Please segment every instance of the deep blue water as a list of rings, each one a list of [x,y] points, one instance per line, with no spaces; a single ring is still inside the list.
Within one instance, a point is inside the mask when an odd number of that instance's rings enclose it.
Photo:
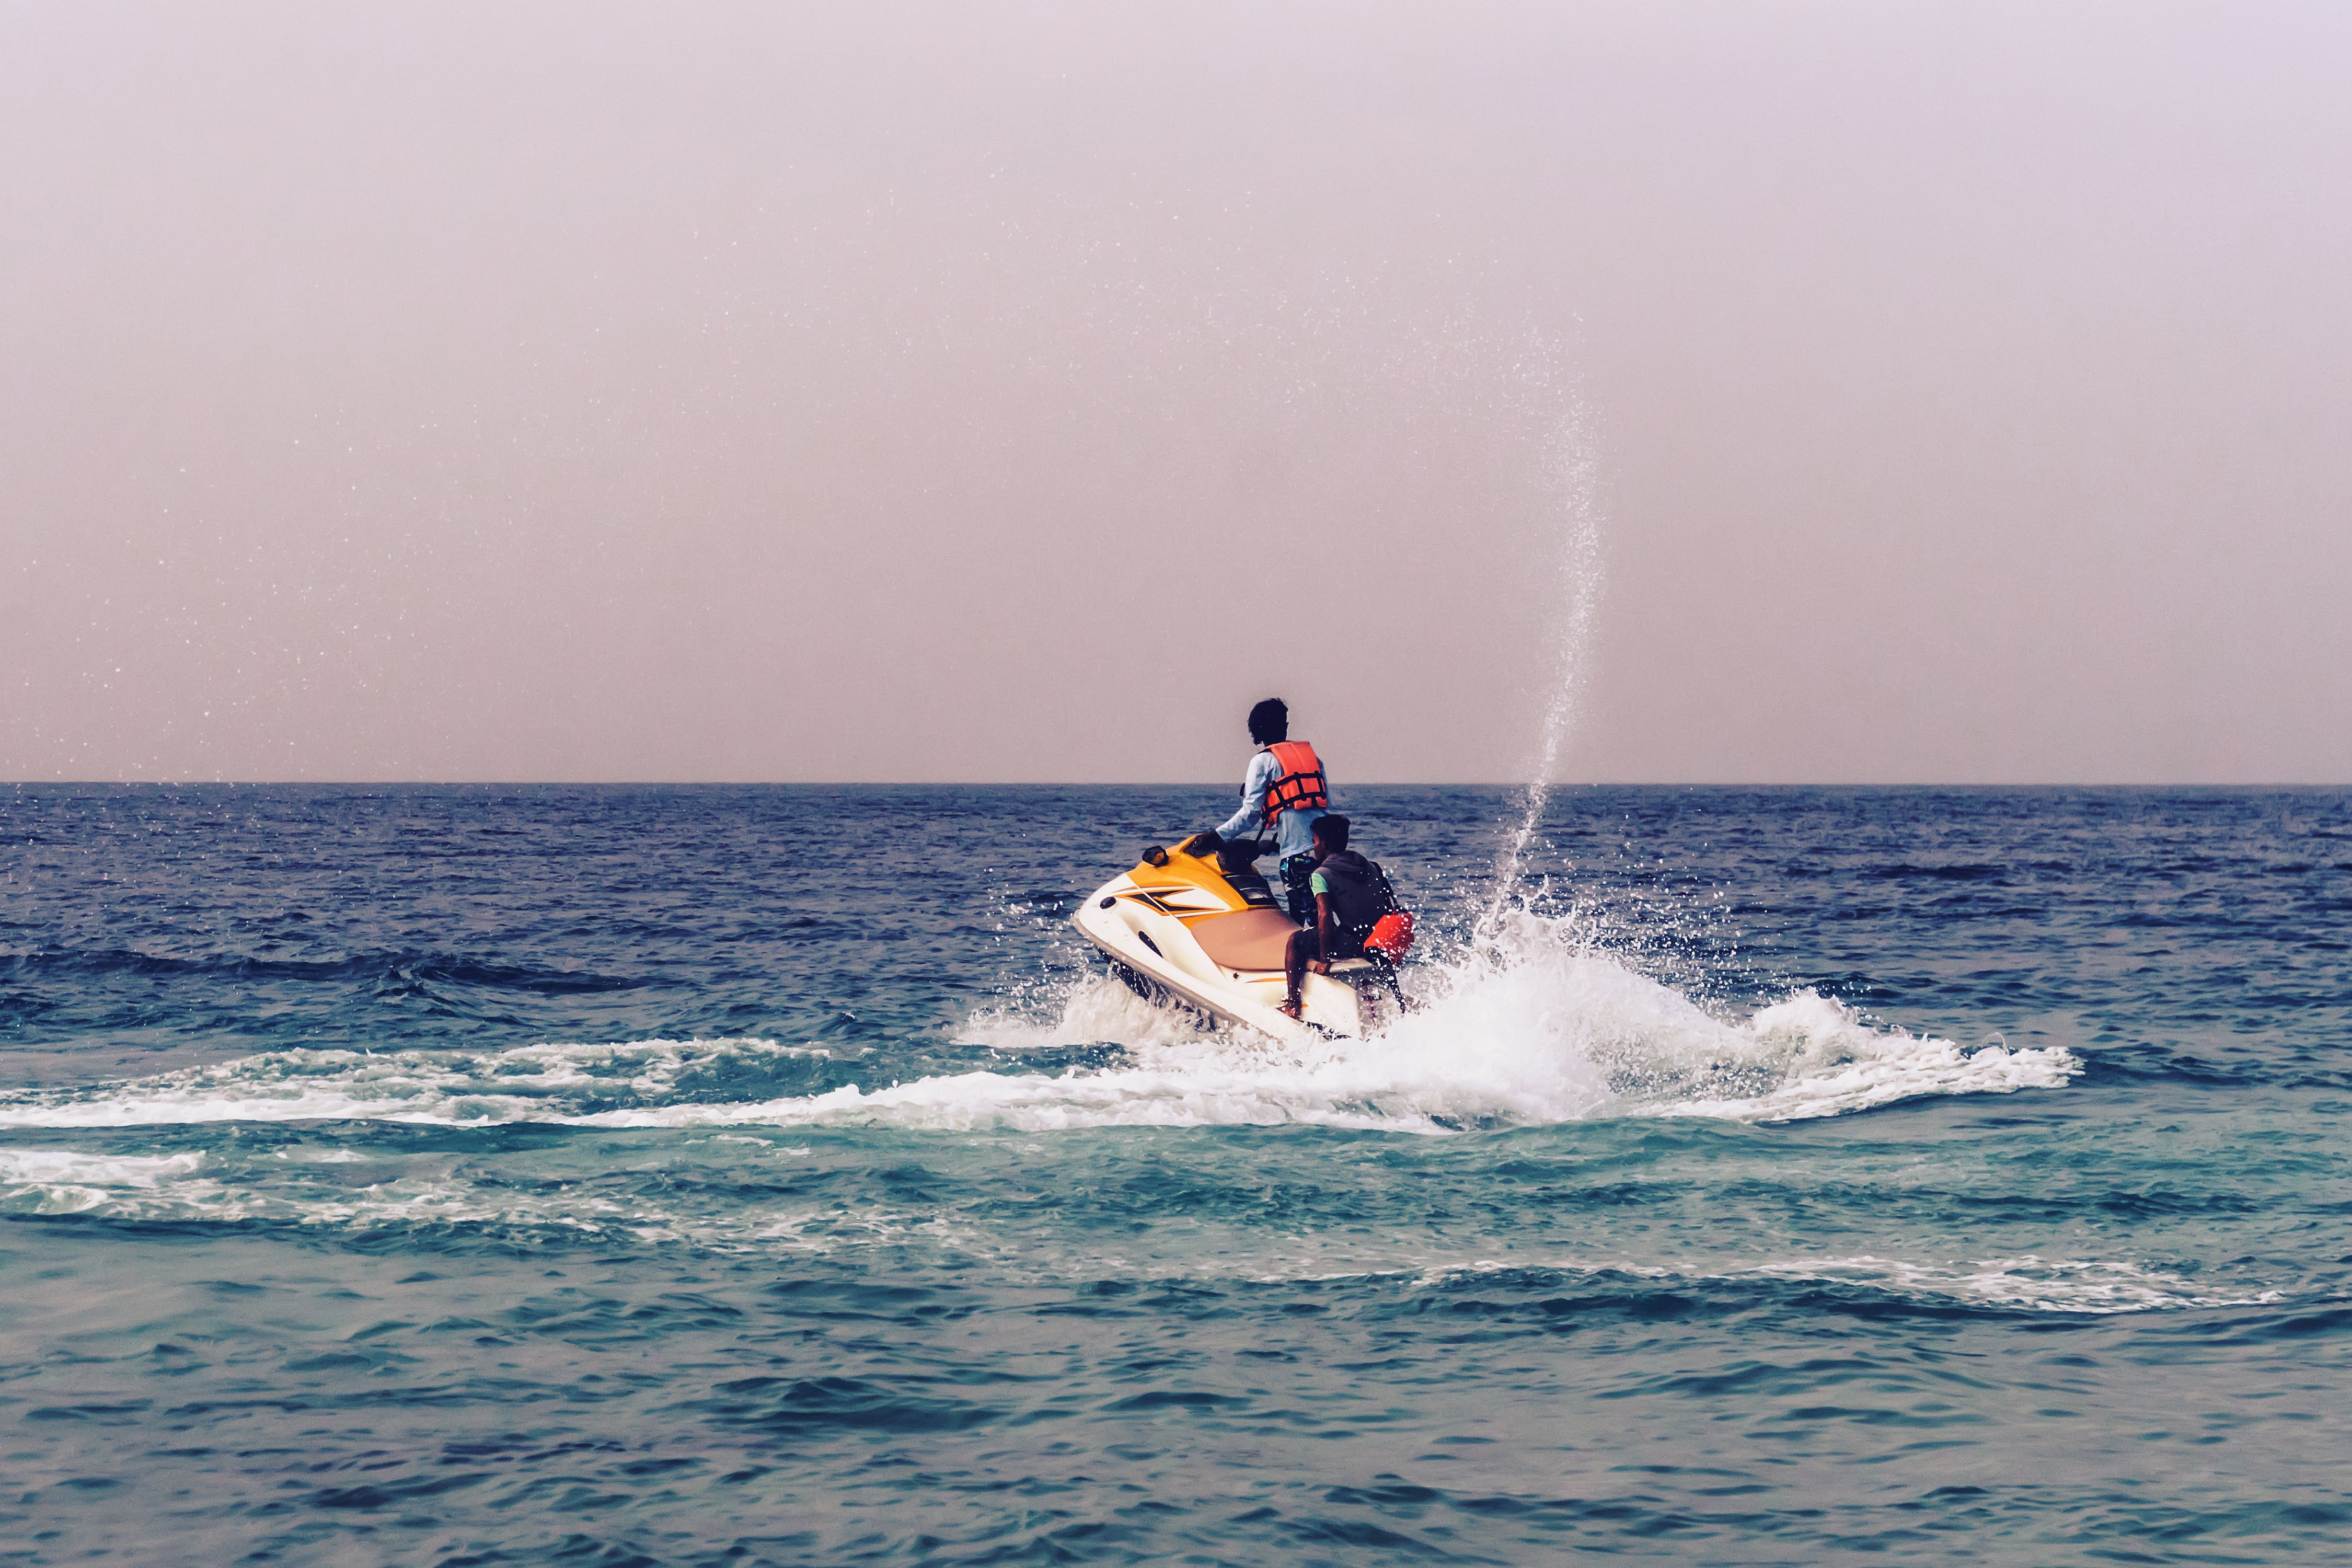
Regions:
[[[16,788],[0,794],[0,1562],[1531,1563],[1578,1552],[1700,1563],[2352,1561],[2352,799],[2345,792],[1564,789],[1550,800],[1532,886],[1497,890],[1491,871],[1520,806],[1506,790],[1359,788],[1341,800],[1430,931],[1412,1013],[1383,1039],[1297,1051],[1202,1034],[1102,980],[1064,919],[1135,852],[1222,816],[1225,785],[1189,788]]]

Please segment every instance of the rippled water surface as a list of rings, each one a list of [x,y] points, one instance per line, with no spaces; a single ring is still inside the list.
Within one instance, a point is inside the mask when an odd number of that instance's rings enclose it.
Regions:
[[[0,1561],[697,1563],[1538,1562],[1581,1552],[1694,1563],[1808,1563],[1852,1554],[1948,1562],[2352,1563],[2351,802],[2344,793],[1588,789],[1555,795],[1526,887],[1493,885],[1517,803],[1504,790],[1356,789],[1340,801],[1424,922],[1412,1011],[1381,1038],[1290,1050],[1152,1011],[1106,979],[1066,931],[1067,911],[1137,852],[1222,816],[1224,788],[86,788],[0,792]]]

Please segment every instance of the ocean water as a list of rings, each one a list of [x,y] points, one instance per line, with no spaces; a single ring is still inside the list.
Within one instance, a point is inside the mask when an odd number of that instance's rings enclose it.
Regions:
[[[1423,921],[1412,1012],[1381,1038],[1290,1050],[1152,1011],[1101,975],[1065,917],[1136,852],[1221,816],[1226,786],[1137,788],[16,787],[0,802],[0,1563],[1522,1563],[1587,1554],[1689,1563],[2352,1562],[2352,799],[2345,792],[1562,789],[1550,797],[1518,882],[1496,885],[1520,814],[1508,790],[1351,788],[1341,801]]]

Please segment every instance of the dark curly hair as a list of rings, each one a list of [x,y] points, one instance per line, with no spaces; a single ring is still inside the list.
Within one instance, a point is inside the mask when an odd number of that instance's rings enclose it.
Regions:
[[[1254,742],[1263,745],[1283,741],[1287,739],[1287,710],[1286,702],[1278,698],[1270,698],[1258,702],[1251,709],[1248,718],[1248,730]]]

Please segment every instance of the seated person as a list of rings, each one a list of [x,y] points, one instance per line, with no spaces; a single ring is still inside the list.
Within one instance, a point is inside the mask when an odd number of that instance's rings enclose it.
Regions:
[[[1348,847],[1350,822],[1344,816],[1327,814],[1312,822],[1312,869],[1307,881],[1315,900],[1315,925],[1297,931],[1289,938],[1286,966],[1288,994],[1280,1009],[1294,1019],[1302,1013],[1300,993],[1306,970],[1327,974],[1333,961],[1366,956],[1365,941],[1382,917],[1399,907],[1381,868]]]

